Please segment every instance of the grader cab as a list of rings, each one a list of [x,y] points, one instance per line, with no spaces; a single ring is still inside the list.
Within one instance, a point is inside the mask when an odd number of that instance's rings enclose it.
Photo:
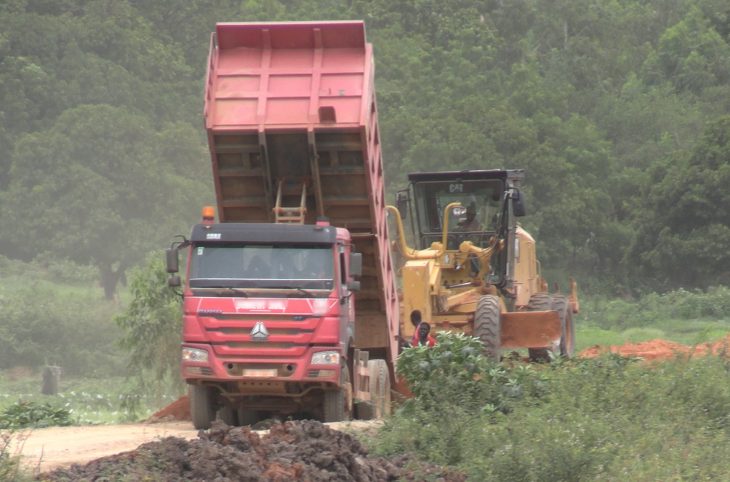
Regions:
[[[395,216],[399,235],[399,253],[404,262],[402,268],[402,336],[411,337],[416,329],[408,320],[415,311],[437,331],[447,330],[461,332],[480,338],[489,357],[499,360],[504,349],[528,348],[531,360],[548,360],[552,355],[572,356],[574,349],[574,328],[572,315],[578,312],[576,285],[571,279],[570,294],[549,294],[536,256],[535,241],[517,222],[517,218],[525,215],[524,200],[519,186],[525,175],[523,170],[471,170],[409,174],[409,189],[397,193],[397,206],[388,206],[389,212]],[[410,221],[410,236],[415,244],[415,248],[408,245],[403,219]]]

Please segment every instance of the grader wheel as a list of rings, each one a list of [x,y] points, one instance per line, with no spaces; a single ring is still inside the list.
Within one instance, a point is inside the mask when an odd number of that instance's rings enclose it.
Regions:
[[[531,296],[528,305],[528,311],[548,311],[552,309],[553,299],[552,301],[552,296],[546,293],[536,293]],[[550,360],[549,349],[545,348],[529,348],[528,351],[530,361],[535,362],[549,362]]]
[[[572,357],[574,353],[575,330],[572,318],[572,312],[566,296],[560,294],[550,295],[546,293],[539,293],[531,296],[528,306],[528,311],[545,311],[552,310],[557,312],[561,321],[561,337],[558,345],[552,348],[533,348],[529,349],[529,356],[531,361],[542,362],[546,362],[550,361],[550,351],[556,356],[562,356],[568,358]]]
[[[575,328],[573,323],[572,312],[567,297],[564,295],[554,295],[553,300],[552,309],[558,312],[561,320],[561,336],[559,348],[561,356],[569,358],[574,355]]]
[[[501,333],[501,313],[499,299],[493,295],[483,295],[478,301],[474,319],[474,335],[479,338],[484,346],[485,353],[487,357],[495,361],[500,361]]]

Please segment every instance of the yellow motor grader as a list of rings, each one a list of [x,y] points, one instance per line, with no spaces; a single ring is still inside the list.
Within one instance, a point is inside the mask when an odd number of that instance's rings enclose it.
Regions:
[[[401,273],[402,297],[401,336],[410,337],[415,333],[418,319],[428,322],[433,330],[462,332],[480,338],[489,357],[499,360],[504,349],[527,348],[533,361],[548,361],[551,355],[570,357],[574,351],[574,327],[572,315],[579,310],[575,281],[571,280],[570,292],[549,294],[547,282],[542,278],[534,238],[518,225],[517,218],[525,215],[524,200],[519,186],[525,175],[523,170],[468,170],[409,174],[409,188],[396,194],[396,206],[387,206],[388,211],[395,216],[399,237],[399,254],[402,259]],[[402,219],[410,219],[411,235],[417,248],[409,247]]]

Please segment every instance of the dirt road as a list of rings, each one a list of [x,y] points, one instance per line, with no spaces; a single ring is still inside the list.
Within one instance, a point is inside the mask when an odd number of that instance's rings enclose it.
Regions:
[[[67,467],[75,463],[85,463],[106,456],[136,449],[141,444],[172,436],[190,440],[197,438],[198,431],[194,429],[190,421],[174,421],[160,423],[63,427],[55,427],[31,430],[26,440],[13,448],[13,452],[22,455],[24,466],[35,471],[45,472],[58,467]],[[326,424],[337,430],[361,430],[377,427],[380,421],[354,421]]]
[[[57,467],[68,466],[74,463],[84,463],[101,457],[135,449],[141,444],[170,436],[191,439],[197,438],[197,432],[189,422],[176,422],[167,423],[110,425],[67,427],[55,427],[40,429],[33,429],[25,440],[13,448],[13,452],[22,455],[24,464],[29,468],[47,471]]]

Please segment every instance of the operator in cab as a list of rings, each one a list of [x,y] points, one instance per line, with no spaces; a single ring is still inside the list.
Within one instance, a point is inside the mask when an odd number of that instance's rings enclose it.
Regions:
[[[473,200],[467,207],[465,215],[465,219],[460,221],[457,225],[457,230],[465,232],[481,231],[483,230],[481,225],[477,219],[476,203]]]

